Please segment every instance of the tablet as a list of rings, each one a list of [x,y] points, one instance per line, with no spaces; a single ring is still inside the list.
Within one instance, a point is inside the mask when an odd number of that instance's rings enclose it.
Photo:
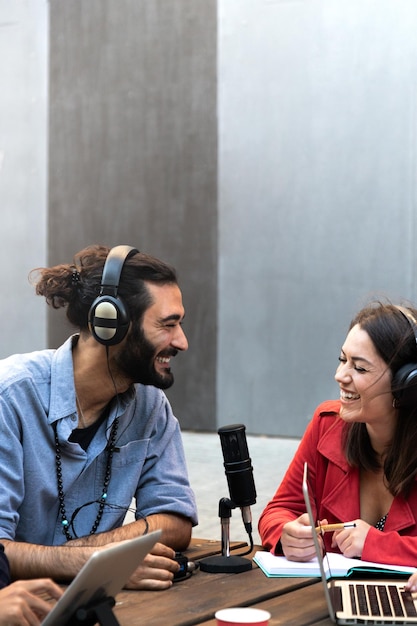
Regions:
[[[106,598],[113,598],[123,587],[131,575],[151,550],[156,542],[160,540],[162,530],[157,530],[146,535],[123,541],[102,550],[94,552],[84,565],[47,616],[42,622],[42,626],[64,626],[67,622],[77,611]]]

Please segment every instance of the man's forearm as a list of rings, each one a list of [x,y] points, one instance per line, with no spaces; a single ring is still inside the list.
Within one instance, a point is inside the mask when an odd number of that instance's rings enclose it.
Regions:
[[[96,549],[111,543],[126,540],[158,529],[162,529],[161,543],[169,546],[175,550],[183,550],[188,547],[191,537],[192,526],[190,521],[182,516],[170,514],[158,514],[147,516],[146,522],[142,519],[124,525],[111,531],[88,536],[73,540],[61,546],[46,546],[0,539],[5,548],[5,552],[9,560],[12,579],[50,577],[59,581],[68,581],[73,579],[94,551]]]
[[[86,536],[71,541],[65,544],[72,547],[85,546],[93,547],[106,545],[106,544],[133,538],[155,530],[162,529],[161,543],[179,551],[187,548],[191,538],[192,525],[189,519],[182,516],[171,514],[155,514],[146,517],[146,521],[142,519],[129,523],[123,525],[111,531]]]
[[[6,554],[9,561],[12,579],[38,578],[49,577],[59,581],[68,581],[73,579],[94,551],[93,547],[86,546],[80,547],[72,547],[67,545],[59,546],[44,546],[22,542],[17,542],[1,539],[0,542],[4,545]]]

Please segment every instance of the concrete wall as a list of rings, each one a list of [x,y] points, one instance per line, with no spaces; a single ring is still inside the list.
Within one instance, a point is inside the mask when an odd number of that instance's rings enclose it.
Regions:
[[[44,304],[33,297],[33,290],[28,281],[28,274],[32,268],[44,264],[47,256],[46,243],[47,199],[47,105],[48,15],[46,1],[0,0],[0,119],[0,257],[1,279],[0,315],[1,321],[0,358],[14,352],[20,352],[44,347],[46,340],[46,317]]]
[[[50,132],[49,161],[49,259],[51,263],[68,262],[76,251],[91,243],[102,242],[109,244],[127,243],[172,263],[178,270],[186,311],[185,330],[191,349],[175,361],[176,383],[168,394],[184,427],[210,429],[215,425],[214,402],[215,395],[217,282],[217,159],[216,104],[216,4],[214,0],[151,0],[78,0],[74,2],[50,0]],[[57,346],[68,334],[68,330],[55,311],[49,314],[49,343]]]
[[[244,422],[251,433],[300,436],[318,401],[338,394],[332,377],[350,317],[372,294],[417,300],[415,266],[417,4],[412,0],[199,0],[87,0],[0,1],[0,52],[7,61],[0,69],[0,195],[2,206],[0,261],[3,269],[1,354],[59,344],[71,331],[58,311],[47,314],[43,301],[34,297],[25,277],[32,266],[70,261],[74,252],[92,242],[129,243],[172,262],[178,268],[187,312],[185,328],[190,341],[190,351],[176,360],[176,385],[168,392],[183,427],[210,431],[225,423]]]
[[[301,434],[317,403],[339,395],[332,377],[351,316],[372,295],[386,294],[395,299],[402,297],[416,301],[416,140],[417,4],[411,0],[286,1],[226,0],[219,2],[218,34],[219,184],[219,334],[217,411],[219,424],[242,421],[250,431],[286,435]]]

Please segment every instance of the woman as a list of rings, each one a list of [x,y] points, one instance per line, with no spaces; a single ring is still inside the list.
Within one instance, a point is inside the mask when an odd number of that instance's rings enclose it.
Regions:
[[[339,551],[348,557],[383,563],[411,566],[417,565],[417,365],[417,310],[377,302],[362,309],[353,320],[342,348],[335,377],[340,389],[340,400],[325,402],[318,407],[280,486],[262,514],[259,523],[259,531],[264,547],[291,560],[306,561],[314,555],[312,532],[305,509],[301,488],[304,462],[308,462],[313,509],[320,523],[354,522],[356,526],[320,536],[326,550]]]

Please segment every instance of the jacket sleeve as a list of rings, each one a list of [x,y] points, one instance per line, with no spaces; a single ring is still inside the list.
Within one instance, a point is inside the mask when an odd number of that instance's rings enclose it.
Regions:
[[[384,564],[402,565],[414,567],[417,562],[417,536],[403,535],[396,531],[382,532],[371,526],[368,532],[365,542],[361,558],[366,561],[370,561]]]
[[[322,423],[321,414],[325,403],[317,408],[312,419],[307,428],[293,459],[290,464],[279,487],[271,501],[266,506],[259,520],[258,528],[263,547],[276,554],[282,554],[280,540],[283,526],[288,522],[296,519],[306,511],[302,490],[304,463],[308,462],[310,483],[314,486],[318,461],[317,445],[321,434]],[[313,506],[313,515],[316,512]]]

